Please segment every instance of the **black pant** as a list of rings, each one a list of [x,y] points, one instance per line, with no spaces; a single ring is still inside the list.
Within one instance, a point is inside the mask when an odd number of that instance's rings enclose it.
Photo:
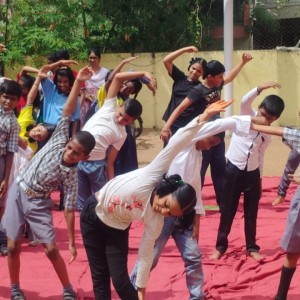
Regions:
[[[97,217],[95,210],[97,203],[95,196],[91,196],[87,201],[80,215],[80,223],[83,240],[91,271],[94,292],[96,300],[111,300],[110,277],[121,300],[138,300],[137,292],[131,283],[128,274],[127,263],[129,227],[125,230],[119,230],[106,225]]]
[[[246,248],[248,252],[258,252],[260,248],[256,243],[256,224],[258,209],[258,205],[261,192],[261,188],[260,173],[258,168],[253,171],[240,170],[229,161],[227,162],[223,190],[220,206],[221,215],[216,245],[216,249],[223,254],[227,250],[228,244],[228,238],[235,215],[237,211],[239,201],[242,191],[244,194],[244,214],[245,226]]]
[[[202,158],[201,175],[201,187],[204,187],[205,175],[208,167],[210,164],[211,174],[212,180],[215,192],[217,205],[220,205],[220,201],[222,193],[223,184],[226,164],[225,153],[225,143],[222,139],[221,143],[213,147],[209,150],[202,151],[202,155],[203,159]]]

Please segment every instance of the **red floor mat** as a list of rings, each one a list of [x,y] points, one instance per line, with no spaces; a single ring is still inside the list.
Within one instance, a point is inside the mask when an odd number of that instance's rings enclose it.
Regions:
[[[207,294],[207,299],[224,300],[234,299],[253,300],[265,300],[274,299],[276,292],[284,255],[279,243],[284,229],[290,201],[296,188],[292,185],[287,196],[288,201],[274,208],[271,203],[276,196],[277,186],[279,181],[278,177],[263,178],[263,196],[260,202],[257,229],[257,241],[261,248],[261,253],[266,256],[265,262],[260,265],[246,255],[244,241],[243,219],[242,198],[229,238],[229,248],[227,252],[219,261],[215,262],[208,260],[209,255],[213,252],[219,220],[219,216],[213,195],[213,189],[209,178],[203,190],[204,203],[207,208],[207,216],[201,219],[199,246],[203,254],[203,266],[205,277],[204,289]],[[56,300],[61,299],[61,285],[50,263],[44,255],[42,247],[29,247],[25,241],[22,249],[21,264],[21,286],[25,293],[28,300],[36,300],[41,299]],[[179,300],[188,299],[189,295],[186,288],[184,267],[179,252],[171,239],[167,245],[157,267],[151,274],[147,290],[147,300]],[[72,283],[78,294],[78,299],[93,299],[92,286],[89,268],[81,239],[78,216],[76,216],[76,237],[78,252],[77,260],[71,264],[67,264],[69,275]],[[58,245],[64,258],[67,263],[69,257],[65,223],[62,212],[54,211],[54,220],[56,228]],[[142,223],[133,223],[130,234],[130,253],[128,261],[130,271],[136,257],[143,228]],[[10,299],[9,279],[6,258],[0,256],[0,299]],[[296,270],[289,293],[289,300],[300,300],[300,270]],[[119,299],[115,292],[113,292],[113,299]],[[54,193],[54,200],[59,196]]]

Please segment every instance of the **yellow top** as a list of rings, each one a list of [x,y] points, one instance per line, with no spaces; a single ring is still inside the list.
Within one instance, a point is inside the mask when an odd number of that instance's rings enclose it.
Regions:
[[[103,105],[107,95],[105,87],[105,83],[104,85],[102,85],[98,91],[97,98],[98,96],[98,105],[100,109]],[[120,106],[123,102],[124,101],[120,98],[118,98],[117,101],[117,106]]]
[[[38,147],[38,145],[36,141],[35,141],[31,143],[29,142],[29,138],[30,137],[26,136],[26,128],[31,124],[35,124],[35,122],[32,116],[33,108],[33,106],[32,105],[28,105],[21,109],[21,110],[20,114],[18,118],[18,122],[21,128],[20,135],[20,137],[25,138],[28,143],[28,145],[33,151],[34,154],[37,151]]]

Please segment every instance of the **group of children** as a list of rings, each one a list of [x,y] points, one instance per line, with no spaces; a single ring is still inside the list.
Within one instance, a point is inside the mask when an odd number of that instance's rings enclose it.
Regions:
[[[251,102],[265,89],[281,87],[275,82],[263,83],[245,95],[241,102],[241,115],[222,119],[219,114],[233,102],[220,100],[223,86],[234,79],[246,63],[252,60],[251,54],[244,54],[240,63],[225,75],[225,67],[216,60],[208,62],[201,58],[192,59],[188,68],[188,77],[173,64],[173,60],[185,53],[198,51],[196,47],[189,46],[168,54],[164,60],[167,71],[174,81],[170,102],[164,116],[166,123],[161,132],[165,147],[149,165],[115,177],[115,160],[129,134],[125,127],[142,114],[142,107],[137,99],[128,99],[130,94],[137,94],[143,82],[154,94],[157,87],[155,78],[147,72],[120,72],[123,65],[137,58],[133,57],[121,62],[112,73],[107,74],[106,83],[100,88],[96,100],[92,83],[100,79],[100,54],[95,49],[89,52],[90,67],[84,67],[75,76],[68,66],[77,63],[71,60],[60,60],[42,67],[38,72],[20,116],[27,108],[31,126],[22,129],[33,144],[49,139],[47,143],[36,152],[10,186],[8,182],[14,157],[18,150],[20,128],[13,111],[17,107],[22,91],[20,86],[14,80],[5,80],[0,87],[1,132],[0,137],[0,228],[5,234],[0,241],[4,246],[7,239],[8,265],[11,283],[11,300],[26,300],[19,281],[21,244],[24,225],[28,225],[35,240],[41,243],[63,286],[63,299],[68,300],[76,299],[76,294],[69,280],[67,270],[56,243],[53,222],[51,192],[61,186],[63,193],[63,205],[72,262],[77,254],[74,235],[75,209],[79,210],[81,232],[91,271],[95,299],[111,299],[110,279],[120,298],[126,300],[144,300],[150,270],[154,268],[169,237],[173,237],[185,263],[187,283],[191,300],[204,299],[201,254],[198,244],[200,217],[205,214],[201,198],[201,187],[207,167],[210,163],[217,201],[220,207],[220,223],[217,235],[216,250],[210,258],[216,260],[221,258],[228,246],[228,238],[242,191],[244,199],[246,250],[253,259],[259,262],[263,260],[256,242],[256,222],[261,190],[261,178],[264,152],[270,140],[268,133],[280,135],[297,151],[299,146],[296,140],[300,134],[296,130],[268,127],[272,122],[279,118],[284,108],[284,102],[279,96],[271,95],[264,98],[257,111],[253,110]],[[300,253],[298,238],[292,230],[298,223],[297,192],[292,204],[282,244],[287,253],[276,298],[278,300],[286,299],[288,290]],[[136,264],[129,277],[127,266],[128,242],[130,225],[133,220],[143,220],[145,227]],[[45,123],[36,126],[32,119],[32,105],[41,85],[44,96],[42,112]],[[91,96],[87,118],[80,116],[79,97],[85,89],[84,82],[89,82],[89,94],[85,94],[83,103]],[[230,144],[225,158],[224,133],[227,129],[233,131]],[[50,138],[49,124],[56,126]],[[79,131],[77,120],[83,120]]]

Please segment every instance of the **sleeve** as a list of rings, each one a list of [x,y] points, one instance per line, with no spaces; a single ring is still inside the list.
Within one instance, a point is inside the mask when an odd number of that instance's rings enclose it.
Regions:
[[[72,117],[70,116],[64,116],[66,117],[62,117],[60,121],[58,123],[48,143],[51,141],[53,143],[55,143],[57,141],[64,143],[68,142],[69,138],[69,128]]]
[[[255,87],[246,94],[242,99],[240,107],[240,114],[243,115],[249,115],[253,116],[257,113],[252,109],[252,104],[254,100],[258,95],[257,88]]]
[[[233,131],[238,135],[245,135],[249,134],[250,129],[251,125],[251,116],[247,115],[243,116],[234,116],[221,119],[217,119],[214,121],[208,122],[204,124],[198,132],[197,134],[192,140],[194,143],[200,140],[217,134],[221,132],[229,130]]]
[[[175,83],[176,82],[182,80],[186,78],[186,75],[179,69],[173,64],[172,72],[171,76]]]
[[[192,103],[196,103],[200,101],[204,101],[202,99],[202,94],[198,87],[193,88],[190,92],[189,92],[187,96],[188,100]]]
[[[41,81],[41,83],[42,91],[44,95],[47,95],[49,92],[50,89],[52,91],[55,87],[54,83],[50,78],[46,78]]]
[[[189,124],[184,127],[179,129],[171,138],[168,144],[156,157],[150,164],[146,166],[144,169],[148,177],[155,181],[159,180],[163,174],[167,173],[171,163],[175,156],[190,143],[192,139],[202,126],[206,122],[199,123],[197,122],[198,118],[197,116],[196,118],[189,123]]]
[[[65,179],[63,184],[64,192],[64,205],[65,209],[72,211],[75,210],[75,205],[78,189],[78,185],[77,170],[75,167],[75,171],[71,170],[74,171]]]
[[[296,129],[289,128],[285,127],[284,130],[283,135],[283,139],[282,137],[283,142],[291,148],[294,149],[300,154],[300,130]]]
[[[151,219],[149,222],[145,222],[145,226],[143,236],[140,245],[138,253],[138,269],[136,282],[136,286],[140,288],[146,288],[154,256],[154,248],[155,242],[161,232],[163,225],[163,217],[158,214],[153,214]]]
[[[18,143],[20,131],[20,127],[17,121],[18,120],[14,120],[11,125],[11,128],[9,136],[7,142],[7,152],[17,152],[18,150]]]

